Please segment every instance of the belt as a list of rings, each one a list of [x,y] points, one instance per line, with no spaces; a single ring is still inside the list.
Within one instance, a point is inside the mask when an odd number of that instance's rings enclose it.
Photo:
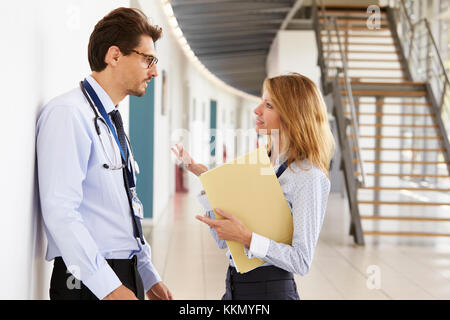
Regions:
[[[272,266],[259,267],[246,273],[238,273],[235,267],[229,266],[228,270],[229,276],[228,278],[233,282],[255,282],[264,281],[287,280],[293,280],[294,278],[292,273],[278,267]]]
[[[132,267],[137,266],[137,256],[135,255],[130,259],[106,259],[107,263],[109,264],[112,269],[119,268],[123,268],[128,266]],[[63,264],[61,265],[65,266],[65,264],[62,258],[63,257],[56,257],[54,260],[54,264],[57,265]]]

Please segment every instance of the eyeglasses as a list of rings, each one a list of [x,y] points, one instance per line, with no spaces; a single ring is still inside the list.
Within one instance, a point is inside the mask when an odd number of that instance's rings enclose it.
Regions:
[[[145,54],[133,49],[131,51],[135,53],[144,57],[147,65],[147,69],[151,68],[153,65],[157,64],[158,60],[158,58],[154,56]]]

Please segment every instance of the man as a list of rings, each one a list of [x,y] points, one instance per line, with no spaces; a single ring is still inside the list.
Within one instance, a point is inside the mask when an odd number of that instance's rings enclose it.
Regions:
[[[127,95],[144,96],[149,80],[157,76],[155,47],[153,43],[161,37],[161,29],[148,23],[147,16],[137,9],[118,8],[99,21],[91,35],[88,48],[88,56],[92,73],[75,89],[50,101],[42,110],[37,125],[37,148],[38,172],[41,206],[48,242],[46,260],[55,260],[50,286],[50,299],[144,299],[144,291],[150,299],[172,299],[171,293],[161,280],[151,261],[151,250],[142,235],[141,219],[143,215],[143,209],[135,191],[134,159],[126,138],[118,105]]]

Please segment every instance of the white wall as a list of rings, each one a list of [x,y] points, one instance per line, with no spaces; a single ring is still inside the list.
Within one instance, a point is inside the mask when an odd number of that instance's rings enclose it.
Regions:
[[[94,1],[82,0],[38,0],[25,0],[21,1],[2,1],[0,12],[0,37],[2,41],[0,56],[2,63],[0,82],[2,101],[2,123],[0,130],[2,141],[0,164],[2,171],[0,182],[0,250],[1,254],[0,273],[0,299],[47,299],[51,264],[44,261],[46,243],[38,210],[38,196],[35,177],[35,125],[40,108],[50,99],[77,86],[79,81],[90,72],[87,57],[87,47],[89,36],[96,22],[114,8],[127,5],[130,1],[120,0]],[[120,110],[128,114],[128,105],[126,101]]]
[[[39,198],[36,181],[35,154],[35,125],[39,111],[50,99],[75,87],[90,71],[87,58],[87,46],[90,34],[98,20],[115,8],[130,5],[129,0],[105,0],[101,1],[79,0],[25,0],[20,2],[2,1],[0,13],[0,37],[2,41],[0,59],[2,66],[0,81],[1,95],[3,99],[2,116],[3,121],[0,130],[2,141],[0,164],[3,172],[0,181],[0,210],[1,214],[0,233],[0,299],[47,299],[52,265],[44,260],[46,245],[39,209]],[[232,110],[241,107],[244,113],[249,113],[251,108],[256,105],[254,101],[246,101],[213,84],[189,63],[169,30],[169,26],[157,0],[141,2],[144,10],[153,20],[164,28],[164,38],[156,43],[160,61],[158,65],[160,71],[165,68],[168,73],[168,115],[162,116],[159,111],[161,107],[161,77],[156,79],[155,134],[155,194],[154,211],[157,219],[162,213],[174,191],[174,165],[170,157],[171,135],[175,129],[181,128],[186,87],[191,100],[195,96],[199,110],[205,104],[205,121],[199,121],[205,128],[209,127],[209,100],[213,99],[218,101],[219,127],[221,119],[221,110],[226,109],[226,119]],[[129,100],[125,99],[120,107],[125,127],[128,128]],[[230,119],[227,125],[236,126]]]
[[[320,69],[317,65],[317,58],[318,54],[314,30],[282,30],[284,31],[279,31],[271,46],[266,63],[266,69],[269,77],[288,73],[289,72],[297,72],[308,77],[315,82],[320,89]]]
[[[150,17],[152,23],[159,25],[163,28],[163,38],[156,43],[156,49],[159,60],[158,69],[160,76],[155,79],[155,135],[154,184],[154,190],[153,224],[155,224],[164,212],[172,195],[175,191],[174,161],[171,155],[170,147],[175,143],[176,132],[183,128],[183,116],[187,116],[189,120],[186,129],[190,132],[186,147],[197,162],[209,163],[209,142],[207,133],[210,125],[210,100],[217,100],[217,129],[236,128],[240,125],[231,119],[231,113],[238,109],[248,113],[257,103],[255,99],[248,99],[237,96],[225,88],[210,81],[187,57],[172,32],[166,16],[159,0],[149,1],[138,0],[130,3],[140,8]],[[161,99],[162,70],[166,70],[167,74],[168,88],[167,94],[169,111],[167,116],[160,115]],[[199,182],[190,175],[186,175],[188,188],[195,193],[200,187]],[[216,149],[216,162],[220,163],[222,159],[222,141],[218,142]],[[196,117],[194,120],[194,100],[195,99]],[[205,117],[203,117],[203,105],[205,109]],[[253,121],[249,116],[247,121]],[[184,113],[190,110],[189,115]]]

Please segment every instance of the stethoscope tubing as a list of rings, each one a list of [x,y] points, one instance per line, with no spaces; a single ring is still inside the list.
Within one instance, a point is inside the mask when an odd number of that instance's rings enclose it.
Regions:
[[[111,164],[116,163],[117,157],[116,151],[114,154],[114,163],[111,159],[103,143],[101,136],[100,125],[99,127],[98,121],[102,122],[107,129],[109,139],[111,144],[114,145],[114,142],[112,138],[112,134],[110,129],[105,120],[101,117],[93,103],[90,98],[84,87],[83,82],[80,82],[80,87],[84,95],[95,115],[94,122],[96,132],[99,137],[105,156],[106,155],[107,159]],[[130,141],[127,135],[125,135],[130,153],[131,159],[134,159],[134,156]],[[106,162],[103,166],[104,168],[109,169],[110,167]],[[122,167],[115,169],[123,169],[124,167],[122,164]]]

